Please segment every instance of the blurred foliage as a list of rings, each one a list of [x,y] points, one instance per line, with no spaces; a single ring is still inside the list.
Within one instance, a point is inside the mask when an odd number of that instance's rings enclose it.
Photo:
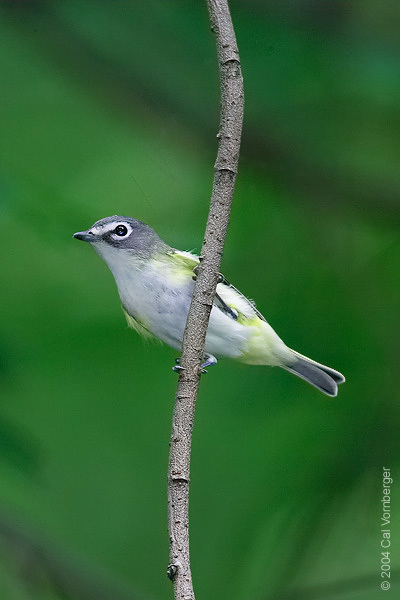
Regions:
[[[143,1],[1,1],[0,6],[0,226],[3,245],[0,336],[0,597],[7,600],[112,598],[149,600],[173,596],[167,579],[166,474],[170,422],[176,379],[170,368],[176,353],[169,348],[147,345],[126,328],[112,277],[90,249],[71,240],[72,233],[109,214],[128,214],[148,222],[168,242],[181,249],[200,249],[208,207],[216,148],[219,96],[215,49],[204,2],[153,0]],[[202,380],[194,437],[191,501],[192,566],[198,598],[241,600],[290,599],[376,600],[380,595],[382,465],[392,469],[398,499],[400,450],[398,397],[400,256],[399,235],[400,81],[398,76],[400,5],[392,0],[383,4],[370,0],[291,1],[230,0],[245,76],[246,117],[240,170],[223,265],[224,274],[252,298],[289,345],[344,372],[348,379],[334,402],[281,370],[242,366],[224,360]],[[398,531],[400,508],[397,500],[391,528]],[[400,566],[393,547],[393,578]],[[392,595],[399,593],[392,579]]]

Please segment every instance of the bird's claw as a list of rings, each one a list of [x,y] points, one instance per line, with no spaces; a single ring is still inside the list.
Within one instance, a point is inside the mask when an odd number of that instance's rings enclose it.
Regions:
[[[206,367],[212,366],[216,364],[217,364],[217,359],[215,356],[208,354],[203,358],[207,359],[201,365],[201,373],[207,373]]]
[[[200,366],[200,370],[201,374],[205,374],[209,371],[205,368],[217,364],[217,359],[215,356],[211,355],[205,355],[205,360]],[[180,365],[180,358],[176,358],[175,361],[176,364],[172,367],[172,371],[179,372],[185,368]]]
[[[184,367],[180,366],[180,358],[175,358],[175,364],[172,368],[173,371],[179,373],[183,368]]]

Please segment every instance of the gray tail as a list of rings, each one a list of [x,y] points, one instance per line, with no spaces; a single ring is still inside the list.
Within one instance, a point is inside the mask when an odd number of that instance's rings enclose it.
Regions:
[[[324,393],[329,396],[336,397],[338,390],[338,384],[345,382],[345,377],[339,372],[331,368],[314,361],[293,351],[295,359],[294,363],[283,367],[290,372],[293,373],[306,381]]]

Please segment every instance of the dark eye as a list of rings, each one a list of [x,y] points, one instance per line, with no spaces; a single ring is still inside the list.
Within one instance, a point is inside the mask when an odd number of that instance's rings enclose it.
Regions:
[[[115,229],[114,232],[116,235],[121,236],[121,237],[126,235],[128,232],[128,230],[126,226],[122,225],[118,225]]]

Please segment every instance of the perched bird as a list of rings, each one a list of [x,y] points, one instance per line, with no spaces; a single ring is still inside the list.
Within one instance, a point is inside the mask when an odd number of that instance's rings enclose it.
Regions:
[[[115,279],[128,325],[144,336],[158,338],[177,350],[181,350],[184,331],[194,285],[194,268],[199,264],[199,257],[189,252],[176,250],[163,241],[152,228],[140,221],[130,217],[112,216],[97,221],[89,230],[75,233],[74,238],[90,243],[110,269]],[[221,276],[217,288],[206,337],[204,367],[215,364],[218,357],[229,357],[248,364],[259,365],[279,366],[299,376],[329,396],[337,396],[337,385],[345,381],[344,376],[336,370],[313,361],[286,346],[251,301],[244,296]]]

